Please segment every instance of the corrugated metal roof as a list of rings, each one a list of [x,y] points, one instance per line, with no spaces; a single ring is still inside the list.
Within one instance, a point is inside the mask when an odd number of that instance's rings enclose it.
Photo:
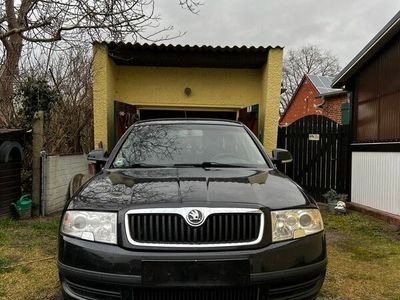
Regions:
[[[278,46],[266,46],[268,47],[258,46],[259,47],[251,46],[249,47],[244,45],[240,46],[228,46],[194,45],[181,45],[179,44],[175,45],[171,44],[141,43],[129,43],[117,42],[95,41],[94,44],[100,44],[108,46],[110,48],[123,47],[127,47],[133,49],[139,49],[141,50],[145,49],[163,51],[167,50],[172,51],[189,51],[212,52],[232,52],[251,53],[262,52],[267,53],[270,48],[278,48],[282,49],[284,47]]]
[[[167,66],[190,67],[207,67],[248,68],[259,68],[268,60],[268,53],[271,48],[283,48],[278,46],[274,47],[269,46],[265,47],[229,46],[222,47],[205,45],[201,46],[195,45],[149,44],[113,42],[94,42],[94,44],[102,45],[107,47],[109,55],[117,65],[154,66]]]
[[[25,130],[21,129],[12,129],[4,128],[0,128],[0,135],[3,134],[17,133],[21,133]]]
[[[374,37],[350,62],[334,79],[332,83],[332,87],[336,88],[341,87],[346,84],[348,80],[352,77],[377,53],[383,48],[390,39],[400,32],[400,10]]]
[[[327,76],[323,76],[311,75],[307,74],[308,77],[312,83],[316,88],[318,91],[320,95],[329,94],[336,92],[340,92],[343,90],[341,89],[337,89],[331,88],[332,80],[333,82],[334,77]]]

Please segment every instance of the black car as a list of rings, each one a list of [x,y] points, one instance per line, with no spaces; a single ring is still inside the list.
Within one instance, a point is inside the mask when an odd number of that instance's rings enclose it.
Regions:
[[[102,170],[79,189],[66,204],[60,228],[58,264],[63,293],[67,299],[103,299],[168,300],[307,299],[315,299],[324,281],[327,260],[323,222],[316,203],[296,184],[276,169],[274,163],[291,161],[291,154],[284,150],[275,149],[272,161],[253,133],[240,122],[213,120],[154,120],[135,123],[122,137],[108,158]],[[105,159],[100,157],[99,164]]]

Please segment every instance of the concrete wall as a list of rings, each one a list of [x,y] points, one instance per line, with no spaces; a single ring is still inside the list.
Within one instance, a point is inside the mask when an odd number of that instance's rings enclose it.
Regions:
[[[399,182],[400,174],[400,152],[352,152],[352,164],[351,201],[355,203],[371,207],[389,213],[400,215],[400,186]]]
[[[117,66],[108,56],[106,47],[101,45],[94,45],[94,60],[93,64],[94,80],[94,98],[93,102],[94,118],[94,140],[96,148],[101,141],[106,150],[113,137],[114,132],[113,125],[114,101],[121,102],[147,108],[178,108],[187,109],[194,108],[217,109],[229,109],[236,110],[258,104],[262,108],[259,127],[262,131],[266,146],[269,152],[276,144],[276,133],[279,116],[279,101],[281,86],[282,60],[282,49],[276,48],[269,50],[268,59],[264,67],[259,69],[188,68],[164,67]],[[193,93],[189,96],[185,96],[184,91],[185,87],[190,87]]]
[[[87,155],[69,155],[67,156],[48,156],[42,159],[42,198],[41,200],[44,206],[46,215],[60,211],[64,208],[69,183],[73,176],[80,173],[87,174],[87,167],[88,163],[87,159]]]

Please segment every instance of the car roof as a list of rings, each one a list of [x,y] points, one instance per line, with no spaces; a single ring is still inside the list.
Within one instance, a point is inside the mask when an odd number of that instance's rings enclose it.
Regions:
[[[135,126],[138,125],[150,125],[173,124],[192,124],[213,125],[218,125],[233,126],[240,127],[244,125],[240,122],[231,120],[220,119],[204,118],[168,118],[164,119],[152,119],[139,121],[134,124]]]

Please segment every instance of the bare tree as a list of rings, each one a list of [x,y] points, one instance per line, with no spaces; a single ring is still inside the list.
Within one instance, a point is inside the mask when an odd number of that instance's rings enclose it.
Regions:
[[[93,147],[92,143],[93,137],[93,126],[92,102],[93,98],[92,89],[92,69],[91,67],[92,59],[84,47],[82,48],[73,48],[55,58],[53,58],[49,65],[48,80],[54,86],[61,98],[52,108],[48,120],[48,125],[46,129],[45,150],[50,154],[56,153],[60,154],[81,153],[88,153]]]
[[[165,39],[172,38],[167,34],[172,27],[163,28],[159,26],[159,16],[154,13],[154,0],[23,0],[0,0],[0,52],[5,57],[0,69],[0,125],[11,126],[15,113],[13,103],[13,93],[15,80],[18,76],[18,69],[24,44],[28,42],[38,44],[53,43],[63,41],[69,43],[79,43],[83,41],[102,40],[114,40],[119,41],[127,39],[135,41],[141,39],[152,41],[159,39]],[[195,13],[200,3],[195,0],[179,0],[178,4]]]
[[[16,90],[14,98],[14,106],[16,110],[16,122],[23,128],[30,130],[34,113],[39,109],[45,112],[45,149],[49,154],[56,153],[64,154],[85,152],[91,148],[89,144],[92,134],[92,70],[91,65],[92,59],[87,47],[76,47],[49,56],[50,60],[46,65],[46,57],[39,61],[29,60],[24,57],[19,79],[16,85]]]
[[[323,50],[317,46],[313,45],[308,45],[300,48],[289,50],[284,60],[283,77],[283,87],[286,91],[282,94],[280,111],[283,113],[289,103],[301,80],[305,74],[324,76],[335,76],[340,70],[339,59],[329,51]]]

